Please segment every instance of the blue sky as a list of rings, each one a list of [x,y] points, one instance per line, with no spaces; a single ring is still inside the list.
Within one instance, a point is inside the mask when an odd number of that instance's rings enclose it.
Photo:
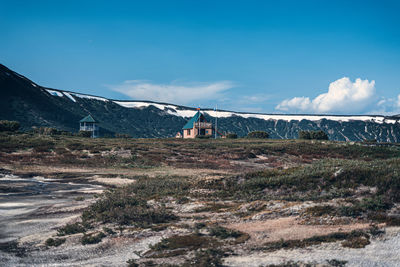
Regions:
[[[400,1],[188,1],[0,1],[0,63],[28,77],[40,85],[119,99],[134,99],[162,101],[193,106],[214,107],[217,103],[219,108],[242,111],[277,113],[346,113],[359,114],[372,113],[389,114],[400,113],[400,15]]]

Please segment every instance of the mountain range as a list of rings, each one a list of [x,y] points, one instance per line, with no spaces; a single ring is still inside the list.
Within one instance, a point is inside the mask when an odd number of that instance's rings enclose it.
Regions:
[[[15,120],[20,122],[23,130],[28,130],[35,126],[53,127],[62,130],[75,132],[79,130],[79,120],[90,114],[98,121],[103,133],[124,133],[136,138],[156,138],[173,137],[196,112],[195,108],[178,105],[148,101],[129,101],[108,99],[103,97],[43,87],[0,64],[0,120]],[[400,116],[364,115],[303,115],[299,114],[291,115],[250,113],[208,109],[201,109],[207,119],[212,122],[218,119],[218,131],[223,132],[234,132],[241,136],[245,136],[248,132],[256,130],[268,131],[271,138],[297,138],[299,130],[322,130],[326,132],[331,140],[356,141],[375,139],[379,142],[398,142],[400,138]]]

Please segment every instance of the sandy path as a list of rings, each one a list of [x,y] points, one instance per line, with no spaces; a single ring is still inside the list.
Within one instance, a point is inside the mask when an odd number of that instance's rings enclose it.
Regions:
[[[391,266],[395,267],[400,265],[400,227],[386,228],[386,234],[379,238],[371,240],[371,244],[361,249],[355,249],[345,248],[341,246],[341,242],[323,244],[302,249],[282,250],[271,252],[259,252],[248,255],[233,256],[224,259],[224,263],[228,266],[237,267],[256,267],[273,264],[277,265],[289,262],[299,262],[313,264],[327,264],[327,260],[335,259],[347,262],[346,266]]]
[[[325,235],[336,232],[349,232],[358,229],[364,229],[369,227],[369,224],[359,223],[348,225],[304,225],[300,224],[296,217],[286,217],[282,218],[262,221],[253,221],[224,225],[228,228],[238,230],[249,234],[251,238],[248,242],[256,244],[278,241],[282,239],[287,240],[298,240],[320,235]]]

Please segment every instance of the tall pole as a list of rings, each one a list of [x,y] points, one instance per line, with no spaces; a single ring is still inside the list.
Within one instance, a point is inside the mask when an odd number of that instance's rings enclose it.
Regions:
[[[216,104],[215,111],[215,139],[217,139],[217,106]]]
[[[198,124],[197,135],[200,136],[200,121],[201,115],[200,110],[200,106],[199,104],[198,113],[199,113],[198,120]]]

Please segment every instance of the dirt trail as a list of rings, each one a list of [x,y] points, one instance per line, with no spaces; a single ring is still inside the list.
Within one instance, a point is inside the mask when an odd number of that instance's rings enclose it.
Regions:
[[[348,232],[359,229],[365,229],[369,227],[369,224],[364,223],[360,223],[344,225],[305,225],[301,224],[297,217],[286,217],[262,221],[252,221],[225,225],[226,227],[248,233],[251,238],[249,242],[256,244],[278,241],[282,239],[285,240],[299,240],[312,237],[314,236],[325,235],[336,232]]]

